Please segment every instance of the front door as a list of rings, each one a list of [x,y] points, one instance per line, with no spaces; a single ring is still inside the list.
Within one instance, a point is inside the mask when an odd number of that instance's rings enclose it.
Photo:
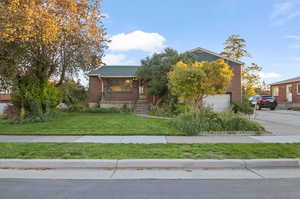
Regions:
[[[139,99],[145,99],[146,98],[145,91],[145,86],[144,85],[140,83],[139,88]]]
[[[292,96],[293,98],[292,91],[292,85],[290,84],[291,85],[287,85],[286,88],[286,96],[287,102],[292,102]]]

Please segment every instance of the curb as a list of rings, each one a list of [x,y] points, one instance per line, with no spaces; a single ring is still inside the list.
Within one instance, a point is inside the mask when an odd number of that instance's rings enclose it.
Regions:
[[[287,167],[300,168],[300,159],[259,159],[245,160],[237,159],[215,160],[204,160],[182,159],[135,159],[113,160],[80,159],[60,160],[62,159],[0,159],[0,169],[60,169],[87,169],[96,168],[119,169],[132,169],[143,168],[148,169],[152,168],[163,169],[168,169],[172,168],[177,169],[225,169],[268,168],[278,168]]]
[[[134,159],[130,160],[119,160],[117,169],[118,168],[161,168],[159,169],[168,168],[189,168],[193,169],[200,168],[214,169],[219,168],[244,168],[244,162],[241,160],[204,160],[182,159],[144,159],[146,160],[140,159]]]
[[[87,168],[85,169],[94,168],[116,168],[117,162],[117,160],[109,160],[81,159],[72,159],[68,160],[56,159],[0,159],[0,168],[4,168],[23,169],[43,169],[41,168],[48,169],[61,169],[82,168]]]

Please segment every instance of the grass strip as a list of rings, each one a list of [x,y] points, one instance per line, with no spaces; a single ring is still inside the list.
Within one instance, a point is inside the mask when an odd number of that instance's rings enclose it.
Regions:
[[[156,159],[154,158],[163,159],[173,158],[184,159],[252,159],[275,158],[300,158],[300,144],[267,144],[263,143],[255,144],[148,144],[99,144],[77,143],[0,143],[0,158],[36,159]]]

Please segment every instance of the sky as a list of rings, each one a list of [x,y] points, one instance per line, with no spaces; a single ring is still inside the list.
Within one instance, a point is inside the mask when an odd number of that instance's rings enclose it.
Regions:
[[[104,57],[104,62],[109,65],[139,65],[141,59],[151,55],[156,52],[161,52],[164,48],[169,47],[181,52],[200,47],[219,53],[223,50],[225,40],[232,34],[238,34],[247,41],[247,46],[252,58],[243,59],[244,62],[249,64],[254,62],[263,67],[261,75],[266,82],[270,83],[300,75],[300,0],[102,0],[102,9],[105,16],[104,25],[107,30],[108,37],[111,41]]]

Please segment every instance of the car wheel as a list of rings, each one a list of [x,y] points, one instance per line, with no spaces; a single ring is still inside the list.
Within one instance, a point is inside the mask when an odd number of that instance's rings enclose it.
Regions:
[[[263,108],[259,106],[258,109],[259,110],[261,110]]]
[[[271,107],[270,110],[275,110],[277,108],[275,107]]]

